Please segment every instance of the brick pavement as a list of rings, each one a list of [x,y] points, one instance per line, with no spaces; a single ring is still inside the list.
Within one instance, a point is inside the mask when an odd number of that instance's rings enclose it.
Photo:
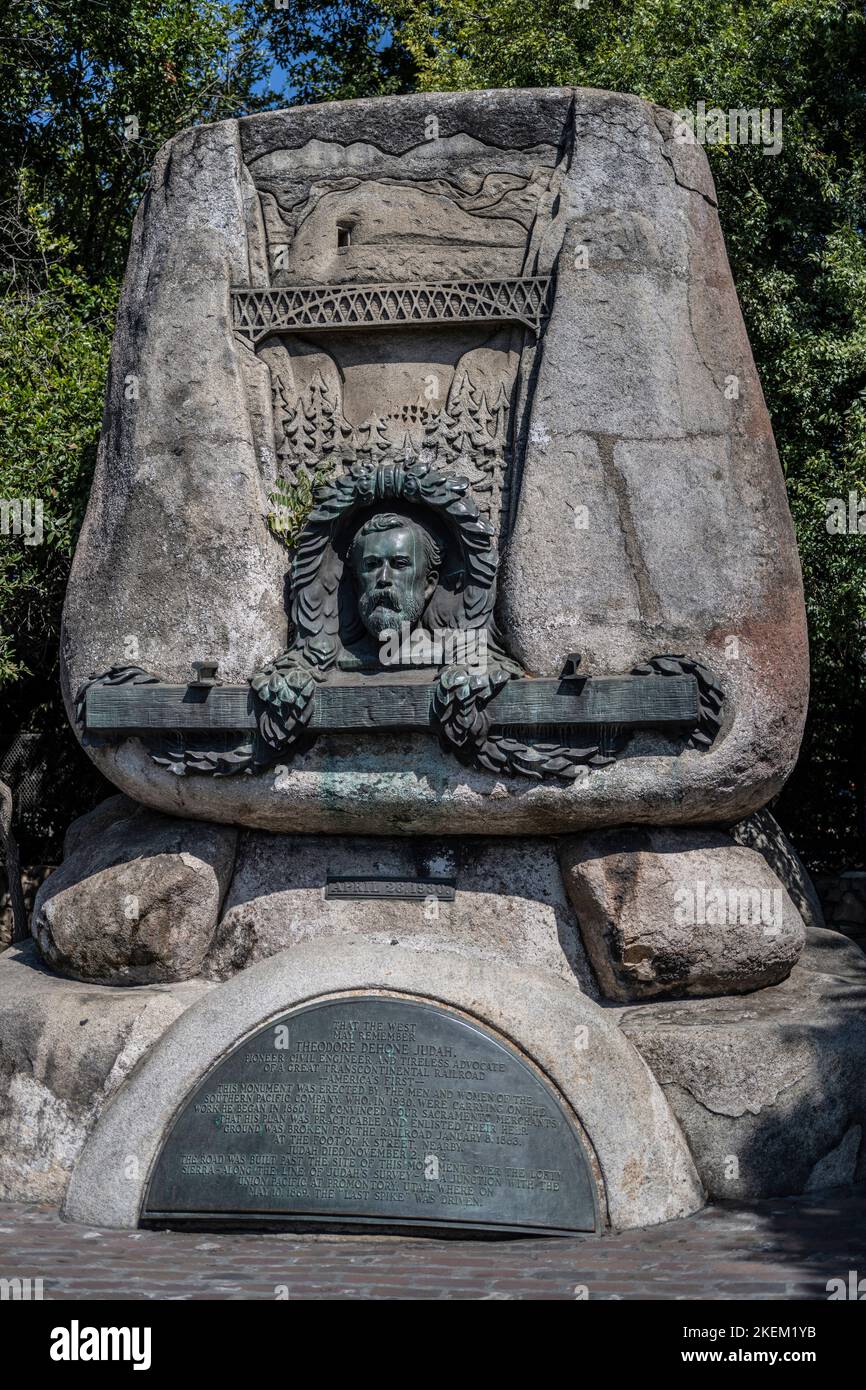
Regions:
[[[605,1236],[481,1241],[362,1236],[301,1236],[293,1234],[199,1233],[167,1231],[116,1232],[68,1225],[50,1207],[0,1203],[0,1277],[43,1278],[45,1299],[271,1300],[275,1298],[445,1300],[699,1299],[826,1300],[826,1281],[854,1270],[866,1277],[866,1188],[798,1198],[708,1208],[694,1217],[646,1230]]]

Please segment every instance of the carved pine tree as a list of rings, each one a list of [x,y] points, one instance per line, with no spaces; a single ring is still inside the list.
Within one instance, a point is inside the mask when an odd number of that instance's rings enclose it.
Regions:
[[[438,420],[438,434],[440,459],[444,459],[448,464],[457,462],[463,455],[466,442],[465,422],[452,412],[447,404],[440,413]]]
[[[495,422],[492,432],[500,448],[504,451],[508,441],[508,429],[510,405],[510,400],[503,384],[500,384],[499,391],[491,406]]]
[[[289,466],[293,471],[301,461],[299,456],[302,448],[301,431],[301,423],[297,411],[288,406],[284,415],[283,430],[283,445],[279,455]]]
[[[495,417],[488,403],[486,392],[482,392],[477,410],[477,420],[480,446],[484,448],[495,433]]]
[[[367,442],[372,458],[379,461],[391,451],[392,445],[387,421],[379,415],[373,415],[368,423],[369,427]]]
[[[454,422],[454,428],[449,436],[449,443],[453,452],[453,457],[465,469],[469,469],[477,450],[479,442],[479,413],[480,398],[467,373],[463,372],[460,377],[456,378],[449,393],[447,410]]]
[[[279,476],[285,481],[292,483],[297,481],[299,470],[303,471],[303,456],[304,448],[302,432],[302,423],[296,407],[298,403],[292,404],[285,382],[279,377],[273,386],[272,395],[275,441]]]
[[[355,439],[355,432],[353,428],[341,413],[337,422],[335,448],[336,456],[340,463],[347,466],[354,462],[356,458]]]

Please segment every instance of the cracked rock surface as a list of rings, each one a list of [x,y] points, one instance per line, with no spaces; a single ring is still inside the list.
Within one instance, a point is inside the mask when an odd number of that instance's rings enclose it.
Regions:
[[[565,838],[559,848],[564,880],[593,967],[606,997],[620,1001],[665,997],[743,994],[775,984],[787,977],[805,942],[803,920],[781,881],[758,850],[734,843],[732,836],[716,830],[634,828]]]
[[[682,1127],[710,1199],[729,1200],[797,1193],[866,1179],[866,1147],[862,1143],[866,1114],[866,955],[838,933],[813,928],[799,962],[785,982],[744,997],[643,1004],[623,1010],[620,1024],[652,1069]]]
[[[120,796],[110,798],[72,824],[67,835],[64,861],[43,884],[34,903],[32,929],[45,963],[65,976],[110,985],[137,985],[185,980],[198,974],[212,938],[233,867],[237,835],[234,828],[166,817]]]

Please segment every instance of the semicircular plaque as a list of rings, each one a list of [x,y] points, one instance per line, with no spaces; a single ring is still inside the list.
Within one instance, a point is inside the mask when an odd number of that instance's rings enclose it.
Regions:
[[[327,1000],[285,1014],[239,1044],[203,1078],[179,1111],[164,1142],[147,1189],[141,1221],[287,1225],[311,1228],[332,1225],[561,1233],[598,1229],[595,1185],[582,1141],[555,1092],[516,1050],[479,1025],[444,1007],[395,997],[369,995]]]

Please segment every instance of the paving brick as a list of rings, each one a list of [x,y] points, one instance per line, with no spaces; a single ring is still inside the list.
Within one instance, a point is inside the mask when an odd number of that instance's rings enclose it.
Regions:
[[[642,1231],[570,1238],[441,1241],[398,1237],[156,1231],[122,1232],[82,1228],[62,1222],[55,1210],[41,1205],[0,1204],[0,1278],[43,1278],[46,1299],[105,1300],[274,1300],[281,1285],[288,1290],[289,1300],[574,1300],[584,1286],[592,1299],[736,1300],[826,1299],[826,1281],[857,1270],[866,1277],[866,1188],[795,1199],[709,1208],[691,1218]]]

